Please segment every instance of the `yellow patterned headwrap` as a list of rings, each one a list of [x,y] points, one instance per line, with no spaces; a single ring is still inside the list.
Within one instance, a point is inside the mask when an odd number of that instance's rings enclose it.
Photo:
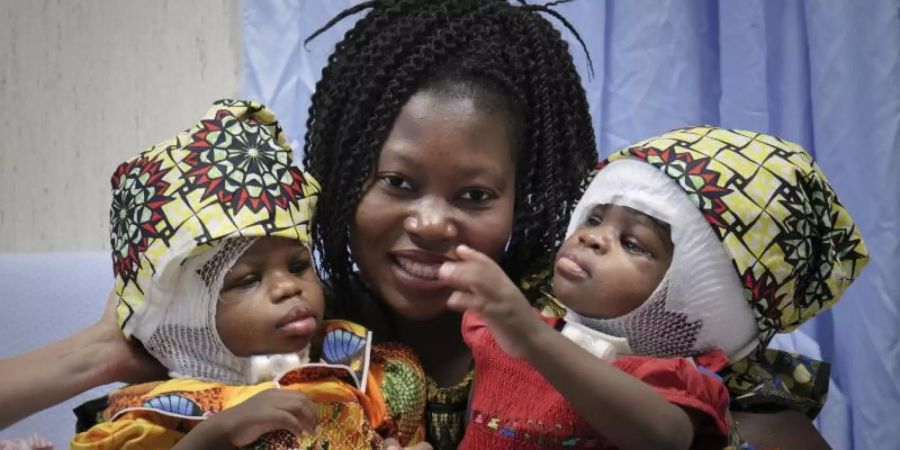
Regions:
[[[292,151],[273,113],[259,103],[239,100],[219,100],[194,127],[149,148],[118,167],[111,179],[113,195],[110,215],[112,256],[116,280],[115,291],[120,299],[117,308],[119,322],[127,336],[131,336],[140,318],[159,306],[145,300],[150,290],[155,289],[151,282],[175,276],[176,269],[186,258],[206,251],[217,241],[230,238],[274,236],[296,239],[309,246],[308,228],[320,186],[311,176],[292,165]]]
[[[761,341],[766,344],[775,333],[791,331],[809,318],[834,304],[868,261],[868,252],[856,227],[812,157],[801,147],[773,136],[755,132],[704,126],[676,130],[643,141],[611,155],[602,165],[624,158],[635,158],[649,163],[677,182],[702,213],[729,254],[757,320]]]

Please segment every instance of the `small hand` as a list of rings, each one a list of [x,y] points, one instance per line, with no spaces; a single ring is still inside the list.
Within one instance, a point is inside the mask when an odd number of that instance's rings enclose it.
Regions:
[[[383,443],[382,448],[385,450],[433,450],[432,446],[426,442],[422,442],[409,447],[402,447],[399,443],[395,438],[387,438]]]
[[[201,432],[206,443],[226,441],[236,447],[246,446],[254,442],[266,433],[278,430],[285,430],[297,436],[303,433],[315,433],[316,425],[315,409],[313,403],[304,395],[294,391],[273,388],[259,393],[240,404],[212,415],[187,436],[197,431]],[[198,447],[207,445],[194,441]]]
[[[439,270],[439,279],[454,290],[447,302],[449,308],[456,311],[473,311],[479,313],[488,324],[498,344],[504,351],[513,356],[522,357],[526,354],[528,332],[541,325],[524,296],[518,288],[492,259],[481,253],[461,244],[457,249],[458,261],[444,263]]]

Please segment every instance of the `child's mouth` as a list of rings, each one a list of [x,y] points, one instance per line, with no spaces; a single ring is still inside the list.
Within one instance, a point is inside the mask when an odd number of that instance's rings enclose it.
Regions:
[[[574,259],[568,256],[561,256],[556,260],[555,269],[561,273],[561,274],[570,278],[582,279],[589,278],[590,274]]]
[[[304,335],[311,334],[317,329],[317,320],[315,316],[307,311],[303,308],[295,308],[281,319],[276,325],[278,329],[294,335]]]

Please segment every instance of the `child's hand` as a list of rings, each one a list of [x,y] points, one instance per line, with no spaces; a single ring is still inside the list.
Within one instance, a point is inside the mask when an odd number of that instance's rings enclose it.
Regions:
[[[508,354],[518,357],[524,357],[528,351],[527,344],[530,331],[542,325],[533,312],[528,302],[518,288],[492,259],[483,254],[461,244],[457,249],[458,261],[444,263],[439,270],[439,279],[454,290],[447,302],[448,308],[458,311],[472,310],[480,314],[488,324],[499,346]]]
[[[186,435],[175,448],[194,449],[209,448],[242,447],[254,442],[266,433],[278,430],[286,430],[295,435],[300,435],[304,432],[312,434],[316,428],[316,417],[313,403],[304,395],[294,391],[273,388],[259,393],[239,405],[214,414]]]
[[[401,447],[397,439],[393,438],[388,438],[383,442],[382,447],[383,450],[433,450],[432,446],[426,442],[422,442],[408,447]]]

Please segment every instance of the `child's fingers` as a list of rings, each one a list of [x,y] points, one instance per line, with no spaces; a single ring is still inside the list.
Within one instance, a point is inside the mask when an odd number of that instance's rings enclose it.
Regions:
[[[478,311],[483,310],[483,303],[480,298],[466,292],[457,290],[452,293],[448,299],[447,304],[448,308],[457,312],[462,312],[471,309]]]
[[[476,262],[484,264],[496,265],[496,262],[485,254],[462,244],[456,247],[456,252],[457,256],[462,260]]]
[[[284,394],[279,402],[279,407],[292,415],[298,423],[299,428],[310,434],[314,434],[317,425],[317,421],[315,413],[315,407],[312,401],[306,395],[293,391],[281,390]]]
[[[438,271],[438,279],[454,289],[473,292],[488,292],[492,283],[506,276],[496,263],[485,255],[460,244],[456,251],[460,261],[445,262]]]
[[[468,263],[466,268],[472,272],[469,274],[475,283],[477,288],[487,292],[496,287],[498,282],[508,279],[506,274],[496,261],[485,254],[464,245],[457,246],[457,254],[460,258]]]
[[[422,442],[409,447],[402,447],[397,439],[393,438],[389,438],[384,441],[382,448],[385,450],[431,450],[434,448],[426,442]]]
[[[445,284],[450,287],[457,290],[469,290],[472,282],[469,278],[471,273],[465,270],[465,268],[468,263],[464,262],[444,262],[439,269],[438,274],[438,279]]]
[[[285,430],[296,436],[300,436],[305,432],[311,434],[315,432],[315,429],[307,429],[295,415],[288,411],[282,410],[277,410],[272,416],[271,429],[267,431]]]

